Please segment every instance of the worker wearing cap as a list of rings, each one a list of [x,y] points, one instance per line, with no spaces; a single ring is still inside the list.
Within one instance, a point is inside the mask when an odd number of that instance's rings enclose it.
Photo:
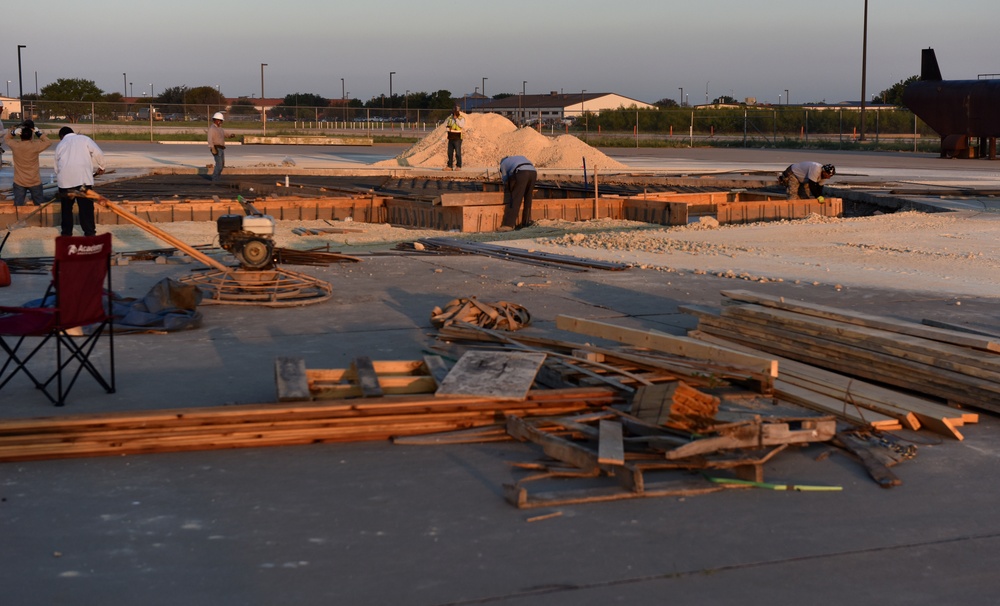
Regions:
[[[835,166],[831,164],[820,165],[820,163],[807,161],[793,164],[786,168],[778,177],[778,182],[786,187],[789,201],[802,198],[810,199],[821,195],[824,183],[836,174]]]
[[[84,135],[75,134],[71,127],[61,127],[59,134],[60,141],[55,150],[55,167],[58,189],[58,196],[61,201],[61,236],[73,236],[73,205],[75,201],[79,208],[79,221],[85,236],[96,236],[96,225],[93,199],[74,195],[92,189],[95,175],[104,174],[104,156],[102,151],[92,139]]]
[[[462,140],[463,134],[466,124],[466,119],[461,113],[459,105],[455,105],[452,115],[448,117],[445,123],[445,127],[447,132],[447,170],[462,169]]]
[[[30,193],[34,205],[41,205],[44,201],[44,195],[39,164],[39,155],[52,144],[50,139],[36,127],[33,121],[29,119],[24,121],[17,127],[6,133],[5,140],[12,153],[14,169],[13,188],[14,206],[24,206],[26,198],[26,193]]]
[[[215,162],[214,170],[211,179],[213,182],[218,181],[224,168],[225,162],[225,145],[226,137],[224,129],[221,126],[224,120],[224,115],[220,112],[216,112],[212,117],[211,124],[208,130],[207,139],[210,150]]]
[[[531,225],[533,188],[537,178],[537,171],[534,165],[524,156],[507,156],[500,161],[499,170],[505,193],[505,207],[501,226],[497,231],[509,231]]]

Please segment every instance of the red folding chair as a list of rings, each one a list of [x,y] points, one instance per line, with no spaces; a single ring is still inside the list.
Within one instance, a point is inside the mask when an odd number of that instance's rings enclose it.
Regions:
[[[19,373],[23,373],[57,406],[65,405],[66,397],[84,369],[109,393],[115,393],[114,354],[111,303],[111,297],[104,295],[111,292],[111,233],[90,237],[57,236],[52,281],[42,303],[48,307],[0,307],[0,347],[9,356],[0,369],[0,390]],[[49,375],[27,366],[50,343],[56,344],[56,370]],[[105,376],[92,362],[90,356],[99,340],[107,332],[110,370]],[[29,337],[37,337],[41,340],[24,355],[20,354],[21,348],[30,349],[25,342]],[[84,337],[70,335],[68,331],[87,327]],[[50,390],[54,381],[56,389],[54,393]]]

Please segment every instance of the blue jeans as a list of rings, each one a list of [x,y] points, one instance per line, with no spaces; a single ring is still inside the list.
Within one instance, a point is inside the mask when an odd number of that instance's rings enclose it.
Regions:
[[[13,193],[15,206],[21,206],[25,205],[26,199],[26,193],[30,193],[34,205],[38,206],[45,202],[42,184],[26,187],[13,183]]]
[[[218,180],[225,166],[225,147],[216,147],[216,152],[212,154],[215,161],[215,165],[212,177],[212,180]]]

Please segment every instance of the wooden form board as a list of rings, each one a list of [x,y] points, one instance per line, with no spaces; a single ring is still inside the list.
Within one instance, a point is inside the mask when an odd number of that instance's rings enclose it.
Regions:
[[[556,318],[557,328],[587,335],[607,339],[664,352],[674,355],[712,361],[718,364],[738,366],[767,377],[773,378],[778,376],[778,362],[772,358],[752,355],[699,341],[691,338],[622,327],[607,323],[561,315]]]
[[[803,219],[813,214],[831,217],[839,217],[843,215],[843,201],[839,198],[826,198],[822,204],[815,200],[781,200],[750,202],[739,202],[720,204],[716,211],[716,217],[720,224],[739,224],[770,221]]]
[[[469,350],[461,357],[442,382],[436,392],[438,396],[455,395],[472,395],[519,400],[526,398],[537,374],[546,357],[546,353]]]
[[[444,206],[479,206],[504,205],[504,192],[461,192],[459,193],[448,193],[442,194],[434,200],[434,204]]]

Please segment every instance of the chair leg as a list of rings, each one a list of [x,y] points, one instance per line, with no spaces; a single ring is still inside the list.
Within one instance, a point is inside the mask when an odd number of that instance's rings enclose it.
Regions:
[[[111,352],[111,364],[110,383],[90,360],[90,356],[108,324],[106,321],[98,326],[92,334],[85,339],[83,343],[78,344],[73,337],[61,332],[56,335],[57,343],[57,369],[41,387],[47,396],[58,406],[63,406],[68,394],[75,384],[83,370],[87,370],[90,375],[109,393],[115,393],[113,358],[113,348]],[[76,361],[77,366],[68,382],[64,382],[63,371]],[[49,394],[46,388],[54,379],[56,383],[56,399]],[[66,354],[64,360],[64,348]]]

